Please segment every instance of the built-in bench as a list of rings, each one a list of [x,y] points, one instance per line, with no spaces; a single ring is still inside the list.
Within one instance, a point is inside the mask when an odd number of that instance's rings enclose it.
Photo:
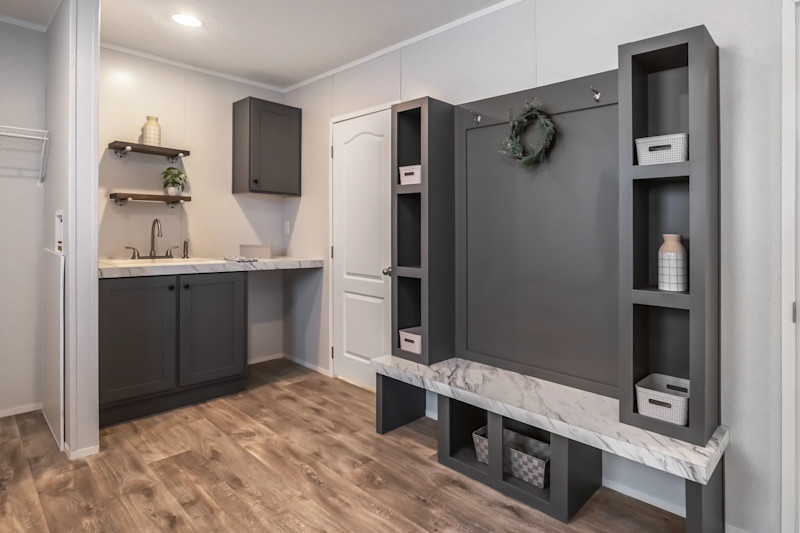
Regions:
[[[426,366],[393,356],[386,356],[372,360],[377,374],[377,431],[382,434],[425,415],[425,389],[439,394],[440,418],[439,461],[564,520],[568,520],[593,493],[592,486],[600,483],[601,470],[599,449],[686,479],[687,532],[723,531],[722,456],[729,442],[729,430],[721,425],[705,446],[695,445],[620,422],[618,400],[525,375],[458,358]],[[472,407],[461,410],[465,418],[480,422],[480,409],[488,413],[490,447],[493,428],[496,435],[500,435],[507,419],[549,432],[553,454],[563,453],[565,463],[571,462],[584,471],[583,481],[591,481],[570,487],[571,479],[582,479],[570,466],[551,465],[551,487],[561,487],[565,493],[553,509],[555,498],[549,493],[532,491],[520,492],[518,484],[504,478],[499,465],[486,470],[457,461],[452,425],[463,425],[453,407],[463,404]],[[598,451],[595,455],[583,453],[584,446]],[[461,429],[462,440],[466,430]]]

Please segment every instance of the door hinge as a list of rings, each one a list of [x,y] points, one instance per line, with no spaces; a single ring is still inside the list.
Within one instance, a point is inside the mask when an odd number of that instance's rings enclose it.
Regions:
[[[335,247],[331,246],[331,258],[334,258],[334,248]]]
[[[334,154],[334,148],[331,144],[330,154],[331,152],[331,158],[333,158]]]
[[[797,301],[793,302],[792,315],[792,321],[793,323],[797,323]]]
[[[333,360],[334,356],[334,348],[332,345],[331,350],[331,357]]]

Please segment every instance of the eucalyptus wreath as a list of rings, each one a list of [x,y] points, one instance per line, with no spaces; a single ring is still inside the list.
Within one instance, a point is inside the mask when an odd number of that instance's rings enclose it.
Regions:
[[[543,162],[556,135],[556,128],[550,117],[543,111],[541,103],[537,98],[526,102],[522,112],[518,117],[514,117],[513,111],[509,113],[510,131],[509,136],[503,141],[501,153],[517,161],[519,167],[527,167]],[[542,140],[537,147],[524,146],[521,141],[521,136],[532,122],[536,123],[543,136]]]

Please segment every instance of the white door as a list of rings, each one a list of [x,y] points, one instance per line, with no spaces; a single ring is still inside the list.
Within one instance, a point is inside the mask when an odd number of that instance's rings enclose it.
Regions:
[[[375,389],[375,373],[370,366],[370,359],[390,353],[391,305],[391,280],[381,272],[391,264],[391,203],[390,163],[391,151],[391,117],[389,109],[340,122],[333,124],[333,297],[334,351],[333,368],[336,376],[371,389]]]

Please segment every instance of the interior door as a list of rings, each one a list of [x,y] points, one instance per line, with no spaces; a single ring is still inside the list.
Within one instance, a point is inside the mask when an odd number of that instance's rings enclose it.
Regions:
[[[336,376],[371,389],[375,389],[375,373],[370,366],[370,360],[379,356],[390,354],[391,286],[389,277],[383,274],[383,269],[389,267],[391,238],[390,201],[391,116],[389,109],[336,123],[333,127],[333,236],[334,247],[333,270],[334,372]]]

